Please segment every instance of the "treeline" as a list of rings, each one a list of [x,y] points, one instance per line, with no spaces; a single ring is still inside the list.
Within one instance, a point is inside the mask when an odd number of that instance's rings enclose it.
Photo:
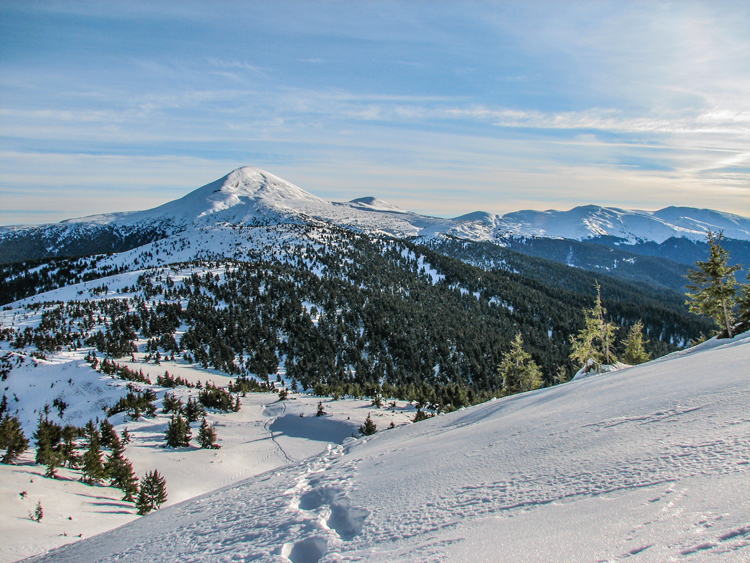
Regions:
[[[319,242],[286,247],[278,260],[226,261],[181,266],[202,269],[185,277],[178,268],[143,275],[126,291],[137,295],[55,305],[44,312],[38,328],[3,332],[16,348],[34,344],[41,350],[88,345],[113,358],[132,355],[136,349],[136,339],[144,339],[148,361],[181,355],[185,360],[268,385],[281,367],[299,389],[326,389],[330,394],[367,395],[365,388],[390,397],[425,401],[432,404],[459,407],[501,393],[503,383],[497,368],[519,333],[547,385],[573,371],[570,338],[584,327],[584,311],[592,306],[596,297],[594,274],[539,262],[533,275],[524,275],[505,268],[483,269],[405,241],[376,239],[342,230]],[[710,321],[689,314],[677,294],[644,289],[601,276],[601,292],[612,322],[627,330],[641,320],[651,356],[659,356],[712,331]],[[628,330],[618,331],[612,346],[622,349]]]

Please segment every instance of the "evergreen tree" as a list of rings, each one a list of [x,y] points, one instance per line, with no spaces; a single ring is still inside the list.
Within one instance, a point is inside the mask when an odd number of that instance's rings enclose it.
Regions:
[[[105,418],[101,421],[100,425],[101,435],[101,446],[106,448],[110,448],[114,447],[115,443],[119,442],[119,438],[112,424]]]
[[[567,369],[563,366],[558,366],[554,379],[556,384],[566,383],[569,379],[569,375]]]
[[[421,421],[426,420],[434,416],[433,414],[429,413],[428,413],[423,410],[418,406],[415,416],[412,420],[412,422],[416,423]]]
[[[126,494],[122,501],[133,502],[134,500],[133,495],[138,492],[137,481],[131,462],[123,456],[124,448],[119,440],[114,446],[105,466],[106,477],[110,479],[110,485],[120,489]]]
[[[323,416],[327,414],[322,404],[322,401],[319,401],[317,408],[316,416],[319,417]]]
[[[614,338],[618,327],[612,323],[605,320],[606,310],[602,305],[600,284],[596,283],[597,295],[594,307],[584,311],[585,317],[585,327],[579,331],[578,335],[571,337],[572,350],[570,356],[572,360],[577,361],[581,368],[591,363],[595,366],[602,364],[607,365],[614,364],[617,360],[614,351]]]
[[[192,434],[189,424],[184,420],[180,414],[174,415],[173,413],[171,420],[168,425],[165,435],[166,442],[166,446],[174,448],[179,447],[188,447]]]
[[[100,449],[100,437],[98,431],[95,429],[89,433],[89,442],[87,450],[84,452],[82,460],[82,476],[81,480],[85,483],[91,485],[101,482],[105,477],[105,472]]]
[[[188,400],[184,410],[186,418],[189,423],[197,422],[200,418],[205,416],[206,412],[205,407],[201,404],[195,399],[191,397]]]
[[[183,404],[181,400],[177,398],[172,394],[168,393],[165,393],[163,401],[163,413],[168,415],[171,411],[176,414],[183,412]]]
[[[81,457],[77,450],[76,439],[82,436],[81,429],[71,425],[67,425],[63,428],[62,435],[62,443],[60,447],[61,457],[61,465],[67,464],[68,468],[77,469],[81,461]]]
[[[498,369],[499,373],[503,381],[503,391],[505,395],[510,395],[540,388],[543,384],[541,371],[532,358],[531,355],[523,350],[523,341],[520,333],[517,333],[510,350],[504,356]]]
[[[44,515],[43,509],[41,503],[41,501],[38,501],[36,506],[35,509],[33,516],[30,518],[38,523],[40,522]]]
[[[208,423],[204,416],[198,435],[198,441],[201,448],[210,449],[220,449],[220,445],[216,444],[217,436],[214,426]]]
[[[141,479],[136,506],[139,515],[145,515],[154,510],[158,509],[167,499],[166,484],[165,479],[155,470],[152,472],[147,472],[145,476]]]
[[[5,449],[5,453],[0,461],[0,463],[7,464],[14,464],[17,459],[28,447],[29,443],[24,434],[18,418],[6,414],[0,423],[0,449]]]
[[[57,474],[56,470],[59,465],[61,465],[61,457],[60,453],[53,450],[48,457],[46,466],[45,477],[50,478],[57,478]]]
[[[37,449],[35,459],[35,463],[47,466],[57,456],[59,444],[62,438],[62,428],[58,425],[52,422],[45,416],[40,413],[37,428],[33,436],[36,441],[36,445]]]
[[[750,283],[747,283],[740,286],[740,295],[737,300],[739,308],[739,314],[738,319],[742,324],[742,330],[746,330],[750,329]]]
[[[736,296],[737,283],[733,273],[741,269],[739,265],[728,266],[729,253],[721,247],[724,232],[712,233],[709,229],[707,236],[710,252],[709,258],[707,262],[696,261],[697,270],[690,270],[687,276],[691,283],[686,286],[691,291],[686,294],[689,298],[686,302],[692,312],[710,317],[724,330],[729,338],[733,338],[733,309]]]
[[[637,365],[649,361],[651,358],[650,354],[645,350],[645,346],[648,342],[643,335],[643,323],[639,319],[631,328],[625,343],[625,352],[623,358],[624,363],[631,365]]]
[[[121,433],[121,442],[124,446],[130,443],[131,439],[131,437],[127,427],[125,427]]]
[[[363,424],[359,427],[359,431],[363,436],[367,436],[375,434],[377,432],[377,428],[376,424],[372,420],[369,413]]]

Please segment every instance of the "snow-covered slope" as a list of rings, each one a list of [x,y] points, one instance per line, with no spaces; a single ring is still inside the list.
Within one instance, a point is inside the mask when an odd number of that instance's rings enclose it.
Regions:
[[[351,442],[310,459],[167,508],[111,532],[67,546],[34,561],[264,561],[308,563],[343,561],[451,561],[566,562],[595,561],[710,561],[737,562],[750,560],[750,418],[746,410],[750,400],[750,334],[727,341],[713,341],[662,361],[491,402]]]
[[[661,243],[672,237],[683,237],[692,240],[705,240],[706,229],[723,230],[726,237],[741,240],[750,240],[750,219],[710,210],[670,207],[654,212],[601,207],[593,205],[578,207],[568,211],[519,211],[502,216],[483,212],[477,212],[450,219],[422,215],[406,211],[374,197],[365,197],[342,203],[329,202],[269,173],[253,167],[243,167],[176,200],[146,211],[98,215],[69,220],[53,225],[0,227],[0,246],[15,241],[21,254],[36,244],[37,251],[77,254],[86,253],[81,246],[89,238],[106,235],[108,245],[130,238],[139,242],[126,247],[131,248],[152,240],[187,230],[222,225],[270,225],[324,221],[370,233],[383,233],[397,237],[431,237],[442,233],[472,240],[501,242],[507,236],[533,236],[582,240],[603,236],[618,237],[627,243],[650,242]],[[89,253],[107,251],[100,248]]]
[[[601,207],[592,205],[573,208],[568,211],[522,211],[506,214],[502,218],[506,228],[517,234],[545,237],[556,237],[579,240],[600,236],[611,236],[624,239],[629,243],[654,241],[660,243],[672,237],[685,238],[693,240],[705,240],[706,230],[718,231],[723,230],[726,237],[741,240],[750,240],[750,220],[736,215],[703,209],[669,207],[655,212]]]

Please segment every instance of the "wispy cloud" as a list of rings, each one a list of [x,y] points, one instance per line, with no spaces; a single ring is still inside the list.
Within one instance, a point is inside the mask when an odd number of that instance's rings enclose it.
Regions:
[[[29,221],[81,210],[65,203],[74,197],[90,202],[93,212],[148,206],[220,176],[237,164],[258,165],[330,200],[376,195],[405,207],[444,215],[459,210],[511,211],[515,207],[566,207],[585,202],[652,208],[673,204],[700,205],[750,215],[750,35],[750,4],[739,2],[644,3],[578,2],[518,3],[435,2],[430,4],[397,1],[385,3],[310,3],[188,4],[134,2],[118,4],[4,2],[0,6],[0,31],[3,35],[0,83],[0,221],[13,222],[27,208]],[[120,197],[127,185],[135,187],[135,197]],[[113,186],[110,193],[92,186]]]

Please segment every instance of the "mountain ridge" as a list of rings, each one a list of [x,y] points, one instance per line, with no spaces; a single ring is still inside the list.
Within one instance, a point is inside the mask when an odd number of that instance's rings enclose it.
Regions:
[[[704,240],[706,229],[723,230],[727,238],[750,240],[750,218],[715,210],[672,206],[654,211],[632,210],[588,204],[567,211],[549,210],[521,210],[500,215],[479,210],[453,218],[432,217],[405,210],[372,196],[357,198],[347,202],[330,202],[312,194],[270,173],[257,168],[244,166],[177,199],[148,210],[101,214],[68,219],[58,223],[38,225],[0,226],[0,231],[31,229],[74,224],[124,224],[155,219],[182,226],[189,222],[204,223],[212,219],[241,223],[249,218],[256,219],[258,210],[269,209],[289,213],[300,212],[313,217],[363,227],[361,213],[395,214],[399,216],[396,220],[408,222],[418,231],[427,230],[428,234],[437,228],[441,232],[465,230],[466,224],[485,224],[489,229],[485,236],[511,235],[583,240],[600,236],[613,236],[630,243],[649,240],[660,243],[675,235],[694,240]],[[384,224],[378,230],[399,231],[394,225]],[[341,217],[340,210],[349,210],[351,217]],[[388,232],[397,237],[398,232]],[[401,226],[401,230],[411,230]]]
[[[448,237],[509,248],[521,253],[550,259],[572,266],[682,291],[686,267],[706,256],[705,229],[724,231],[735,259],[750,255],[750,219],[711,210],[675,207],[654,211],[634,211],[590,205],[578,207],[568,211],[519,211],[501,215],[478,211],[451,218],[432,217],[405,210],[372,196],[357,198],[347,202],[329,202],[270,173],[254,167],[242,167],[179,198],[148,210],[94,215],[47,225],[0,227],[0,265],[44,259],[124,252],[153,242],[193,231],[224,225],[239,227],[330,224],[356,232],[428,243]],[[656,265],[652,258],[666,259],[665,268],[673,273],[670,282],[654,276]],[[571,241],[565,253],[561,252],[560,242]]]

